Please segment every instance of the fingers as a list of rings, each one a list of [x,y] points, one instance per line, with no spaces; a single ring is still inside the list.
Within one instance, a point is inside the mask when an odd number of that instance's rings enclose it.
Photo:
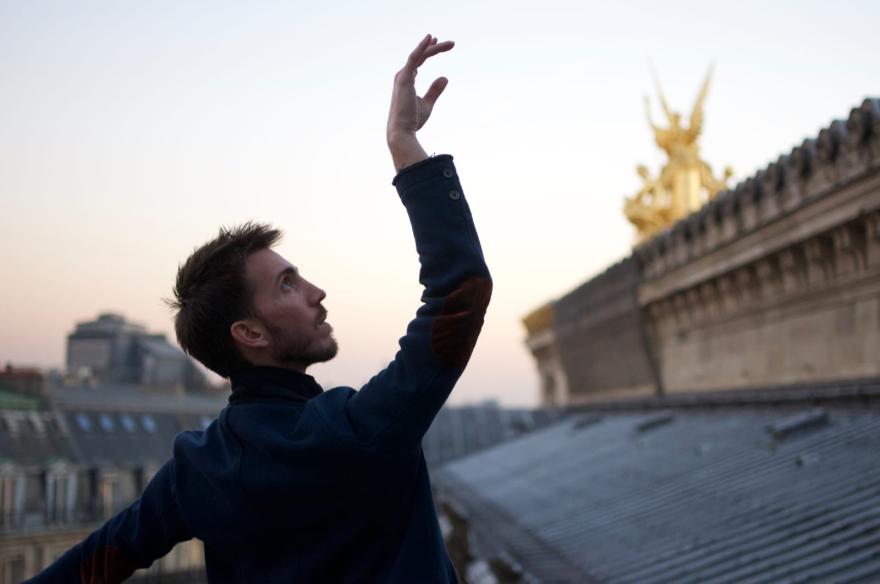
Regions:
[[[437,54],[451,50],[454,45],[453,41],[438,42],[437,38],[430,35],[426,35],[409,56],[404,69],[414,73],[416,69],[424,63],[429,58]]]
[[[418,66],[416,63],[418,62],[422,54],[426,48],[436,41],[431,35],[426,35],[419,43],[409,56],[407,62],[407,66],[410,66],[414,68]]]
[[[420,60],[418,62],[417,66],[419,66],[425,62],[429,58],[437,54],[451,50],[454,45],[454,41],[446,41],[439,43],[434,38],[434,42],[429,45],[422,53]]]
[[[433,82],[422,99],[427,102],[432,106],[445,89],[448,83],[448,79],[444,77],[440,77]]]

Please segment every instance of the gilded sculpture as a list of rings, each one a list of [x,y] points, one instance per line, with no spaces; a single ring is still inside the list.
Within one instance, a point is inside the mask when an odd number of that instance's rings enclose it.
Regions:
[[[653,130],[656,144],[667,154],[667,161],[657,176],[652,176],[648,168],[643,165],[637,165],[637,171],[643,182],[642,188],[633,196],[626,199],[624,209],[626,216],[637,228],[639,244],[649,239],[679,219],[699,208],[727,186],[727,182],[734,172],[730,167],[726,168],[724,175],[720,180],[715,178],[710,167],[700,156],[698,141],[702,127],[704,102],[710,85],[712,71],[710,67],[696,100],[687,127],[682,126],[680,114],[672,111],[666,101],[656,75],[654,77],[660,103],[669,125],[664,127],[655,124],[652,117],[649,98],[645,97],[645,105],[648,123]]]

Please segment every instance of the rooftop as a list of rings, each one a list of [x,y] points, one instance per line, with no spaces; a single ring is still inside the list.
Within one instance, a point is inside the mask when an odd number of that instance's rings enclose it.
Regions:
[[[796,403],[772,406],[757,404],[732,408],[682,408],[594,411],[572,415],[544,429],[449,464],[435,476],[444,498],[460,509],[473,530],[481,556],[511,558],[516,567],[537,582],[734,583],[816,580],[842,582],[866,582],[880,579],[880,412],[875,400],[872,405],[836,403],[819,408]]]

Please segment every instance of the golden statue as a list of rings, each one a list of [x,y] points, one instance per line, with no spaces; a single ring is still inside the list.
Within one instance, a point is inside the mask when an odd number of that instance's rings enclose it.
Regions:
[[[708,164],[700,158],[697,141],[701,132],[703,116],[703,106],[709,87],[712,71],[710,67],[693,108],[688,127],[682,127],[680,115],[668,107],[658,79],[654,76],[660,103],[668,121],[668,127],[657,126],[652,120],[649,98],[644,98],[648,122],[654,132],[656,144],[666,153],[668,160],[657,177],[653,179],[645,165],[638,165],[637,172],[644,182],[642,189],[632,197],[626,199],[624,209],[626,216],[637,227],[639,243],[652,237],[674,222],[700,207],[724,188],[733,171],[728,166],[722,179],[715,179]]]

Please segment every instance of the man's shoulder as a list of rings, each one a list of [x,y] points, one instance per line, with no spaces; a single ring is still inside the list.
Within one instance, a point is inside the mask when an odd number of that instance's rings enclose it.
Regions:
[[[357,393],[353,387],[339,386],[324,391],[306,401],[258,401],[228,405],[220,413],[216,421],[203,431],[183,433],[177,437],[194,447],[225,448],[228,442],[250,445],[283,442],[289,446],[303,442],[346,440],[349,434],[346,410],[348,400]]]
[[[319,395],[309,400],[303,413],[301,423],[309,427],[313,425],[321,425],[328,432],[329,436],[343,444],[359,442],[348,411],[348,402],[357,392],[354,388],[347,386],[339,386],[324,391]]]
[[[307,406],[314,407],[335,407],[344,406],[347,402],[357,391],[353,387],[347,386],[338,386],[325,390],[320,394],[307,401]]]

